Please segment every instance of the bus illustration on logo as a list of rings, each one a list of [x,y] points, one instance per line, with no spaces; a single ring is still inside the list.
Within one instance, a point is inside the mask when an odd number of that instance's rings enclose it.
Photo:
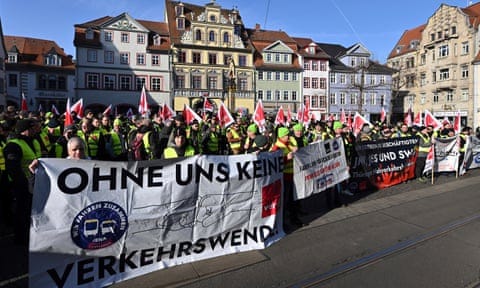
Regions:
[[[128,221],[127,216],[122,207],[115,203],[111,202],[97,202],[86,207],[81,211],[77,215],[72,222],[71,233],[72,240],[78,247],[91,250],[105,248],[117,242],[124,234],[128,226]]]

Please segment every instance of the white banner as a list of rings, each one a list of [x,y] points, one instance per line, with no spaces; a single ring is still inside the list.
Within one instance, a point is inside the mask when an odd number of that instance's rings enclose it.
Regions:
[[[282,181],[283,157],[280,151],[276,153],[265,153],[234,156],[194,156],[178,161],[110,162],[57,159],[41,159],[36,177],[30,235],[30,287],[100,287],[168,267],[223,255],[267,247],[284,236],[282,228]]]
[[[469,144],[468,144],[465,157],[466,165],[467,170],[476,168],[480,168],[480,139],[475,136],[471,136],[467,138]]]
[[[343,140],[339,138],[313,143],[305,147],[299,149],[294,155],[294,187],[295,191],[294,196],[295,200],[306,198],[314,194],[319,193],[349,178],[348,168],[345,155]]]
[[[424,173],[432,170],[432,164],[434,168],[434,172],[456,172],[459,156],[459,149],[457,141],[457,137],[452,137],[448,138],[435,138],[434,149],[434,159],[431,159],[431,161],[427,160],[424,170]]]

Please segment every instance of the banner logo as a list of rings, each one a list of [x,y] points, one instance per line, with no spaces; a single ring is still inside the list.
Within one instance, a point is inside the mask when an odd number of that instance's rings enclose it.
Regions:
[[[92,250],[104,248],[113,244],[121,238],[125,232],[128,226],[128,220],[125,212],[118,204],[111,202],[98,202],[88,206],[78,213],[73,222],[71,228],[71,236],[74,243],[80,248]]]

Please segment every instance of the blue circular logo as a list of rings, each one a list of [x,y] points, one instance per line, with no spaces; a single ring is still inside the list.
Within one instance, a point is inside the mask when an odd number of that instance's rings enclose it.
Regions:
[[[72,239],[77,246],[83,249],[93,250],[108,247],[120,239],[128,228],[128,220],[125,212],[122,207],[112,202],[98,202],[88,206],[78,213],[73,222],[71,228],[71,235]]]
[[[333,141],[333,147],[334,151],[338,150],[340,146],[338,142],[338,140],[334,140],[336,141]]]

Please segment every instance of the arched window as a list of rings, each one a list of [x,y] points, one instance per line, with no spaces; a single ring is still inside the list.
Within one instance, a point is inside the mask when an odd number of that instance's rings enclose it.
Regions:
[[[230,39],[229,34],[228,32],[224,32],[223,37],[223,42],[226,43],[230,43]]]
[[[200,41],[202,40],[201,32],[200,30],[196,30],[195,33],[195,40]]]
[[[209,34],[209,41],[213,42],[214,40],[215,42],[215,32],[214,31],[210,31]]]

